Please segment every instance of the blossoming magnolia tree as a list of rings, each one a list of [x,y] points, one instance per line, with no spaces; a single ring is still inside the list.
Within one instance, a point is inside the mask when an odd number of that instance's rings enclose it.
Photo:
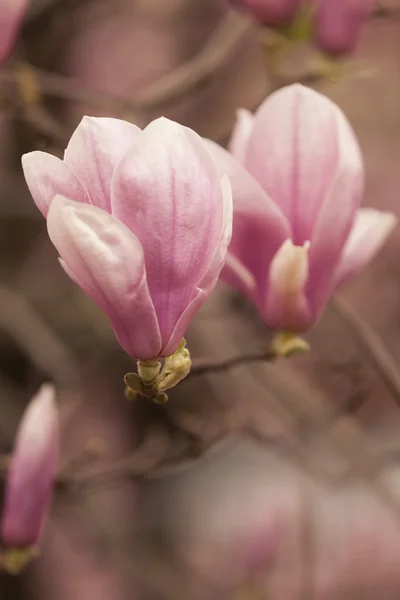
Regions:
[[[22,169],[29,192],[46,222],[48,236],[59,256],[60,268],[107,317],[120,347],[138,367],[125,375],[119,391],[155,410],[158,420],[164,409],[156,405],[168,401],[167,391],[197,374],[227,370],[231,363],[194,363],[186,343],[185,334],[220,280],[245,299],[265,323],[265,347],[261,359],[287,358],[293,353],[311,349],[306,337],[318,324],[335,292],[358,275],[380,250],[397,225],[395,214],[363,206],[365,181],[362,151],[352,128],[342,110],[326,96],[296,82],[271,93],[254,112],[239,108],[227,149],[167,117],[156,118],[143,128],[117,117],[84,116],[68,140],[63,157],[38,149],[22,155]],[[60,454],[60,418],[55,385],[46,382],[36,391],[22,416],[10,454],[5,457],[3,506],[0,530],[0,568],[16,574],[38,553],[54,492],[66,480]],[[324,52],[335,57],[354,52],[363,27],[373,8],[370,0],[238,0],[230,4],[250,15],[263,26],[276,29],[288,40],[299,40],[301,32]],[[252,580],[276,558],[286,524],[284,513],[287,490],[271,495],[270,509],[238,528],[238,543],[233,549],[226,545],[221,553],[233,558],[232,581]],[[0,68],[8,66],[28,2],[0,2]],[[192,560],[206,581],[208,573],[220,577],[206,546]],[[219,515],[215,536],[225,528],[225,515]],[[51,83],[57,92],[62,76],[58,76]],[[324,597],[324,581],[316,598]],[[193,431],[185,432],[187,439],[195,438]]]

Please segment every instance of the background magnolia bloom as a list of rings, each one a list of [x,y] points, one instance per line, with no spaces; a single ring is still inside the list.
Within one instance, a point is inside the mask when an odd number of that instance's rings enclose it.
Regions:
[[[236,8],[241,8],[245,10],[255,18],[260,21],[265,25],[276,26],[288,24],[292,20],[303,1],[304,0],[231,0],[232,5]]]
[[[4,61],[8,57],[11,52],[23,17],[29,3],[29,0],[0,0],[0,63]]]
[[[356,47],[364,25],[374,6],[374,0],[314,0],[315,4],[315,11],[316,27],[315,36],[316,42],[321,49],[326,52],[334,55],[352,53]]]
[[[209,140],[208,145],[222,173],[228,173],[232,186],[234,209],[234,229],[227,262],[222,274],[223,279],[249,297],[257,306],[266,323],[274,329],[289,329],[300,332],[307,330],[314,324],[330,296],[339,285],[351,279],[371,258],[383,244],[396,222],[394,215],[367,208],[359,209],[363,194],[363,165],[358,143],[342,111],[325,96],[296,83],[273,93],[259,108],[254,116],[245,110],[240,111],[231,141],[231,154]]]
[[[52,495],[53,483],[57,466],[59,441],[58,420],[54,387],[45,383],[31,401],[22,418],[17,434],[5,488],[5,500],[1,530],[1,541],[10,548],[25,548],[38,544]]]
[[[120,345],[133,357],[143,359],[171,355],[177,348],[191,320],[215,285],[224,263],[232,229],[232,200],[228,178],[222,180],[201,138],[191,130],[165,118],[155,120],[142,131],[134,125],[117,119],[84,117],[71,138],[62,161],[52,155],[36,151],[23,156],[23,167],[27,183],[37,205],[47,219],[48,233],[62,259],[61,263],[68,274],[108,315]]]

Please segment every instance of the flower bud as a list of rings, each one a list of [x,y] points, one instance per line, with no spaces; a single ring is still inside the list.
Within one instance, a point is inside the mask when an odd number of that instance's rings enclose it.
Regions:
[[[58,418],[55,400],[55,390],[50,384],[44,384],[31,401],[22,418],[17,434],[6,483],[3,516],[1,526],[1,539],[4,545],[11,550],[29,550],[38,544],[42,531],[44,522],[50,503],[58,456]]]
[[[0,2],[0,63],[4,62],[11,53],[17,37],[19,28],[28,4],[30,0],[8,0]]]
[[[292,20],[301,4],[303,0],[232,0],[231,4],[235,7],[243,9],[246,11],[257,20],[262,22],[265,26],[281,26],[289,24]]]
[[[332,55],[350,54],[355,50],[365,22],[373,9],[373,0],[315,0],[315,20],[316,30],[315,34],[318,47],[325,52]]]

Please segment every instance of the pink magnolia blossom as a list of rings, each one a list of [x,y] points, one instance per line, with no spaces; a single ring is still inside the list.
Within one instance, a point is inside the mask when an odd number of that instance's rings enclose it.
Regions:
[[[231,141],[231,154],[209,140],[208,145],[222,173],[227,173],[231,181],[234,205],[233,236],[222,278],[250,298],[258,308],[266,323],[273,329],[288,329],[299,332],[307,330],[315,323],[329,298],[339,285],[351,279],[376,253],[396,224],[394,215],[369,208],[360,209],[364,186],[363,163],[358,144],[348,122],[340,109],[325,96],[296,83],[273,93],[259,108],[254,116],[245,110],[240,111]]]
[[[291,22],[303,0],[231,0],[234,7],[243,9],[251,15],[257,20],[268,26],[278,26],[287,24]]]
[[[153,121],[142,131],[134,125],[117,119],[84,117],[71,138],[62,160],[43,152],[33,152],[22,157],[26,180],[37,206],[47,218],[48,233],[61,257],[61,264],[70,276],[108,315],[119,343],[132,357],[143,359],[171,355],[177,348],[191,320],[214,287],[224,263],[232,229],[232,200],[228,178],[221,179],[202,139],[190,129],[164,118]]]
[[[374,0],[314,0],[315,4],[315,14],[316,26],[315,37],[317,45],[324,51],[329,54],[336,55],[345,54],[354,52],[361,34],[364,25],[373,8],[374,4]]]
[[[0,0],[0,63],[7,59],[13,48],[19,28],[21,22],[30,0]]]
[[[22,418],[17,434],[5,489],[5,500],[1,530],[1,538],[3,543],[10,548],[24,548],[36,545],[39,541],[51,499],[58,457],[58,416],[55,401],[54,387],[45,383],[31,401]]]

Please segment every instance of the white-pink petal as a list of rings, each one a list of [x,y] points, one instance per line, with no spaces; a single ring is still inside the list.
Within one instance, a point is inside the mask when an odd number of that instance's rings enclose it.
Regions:
[[[363,185],[363,178],[362,173],[356,173],[351,169],[343,168],[338,170],[337,176],[327,195],[327,198],[318,216],[311,242],[309,257],[310,265],[309,269],[310,273],[307,288],[307,293],[313,312],[317,314],[333,292],[334,286],[334,274],[347,239],[350,233],[362,195]]]
[[[269,273],[269,279],[265,297],[264,314],[267,324],[274,328],[286,329],[300,331],[307,329],[311,319],[311,311],[305,291],[309,273],[309,263],[308,259],[309,241],[302,246],[295,246],[291,240],[286,240],[276,254],[271,263]]]
[[[64,155],[64,161],[88,190],[90,194],[92,204],[111,213],[110,189],[112,176],[117,165],[123,156],[136,140],[141,131],[140,128],[128,122],[114,118],[101,118],[84,116],[70,139]]]
[[[379,251],[397,225],[397,218],[393,213],[380,211],[372,208],[364,208],[358,210],[354,224],[343,250],[334,278],[336,287],[345,283],[359,272]]]
[[[51,202],[58,193],[79,202],[91,204],[88,192],[76,176],[62,160],[50,154],[39,151],[33,151],[22,156],[22,166],[27,185],[34,200],[36,205],[46,218]]]
[[[317,92],[299,84],[294,84],[271,94],[255,113],[255,121],[249,138],[245,160],[246,167],[287,217],[292,227],[292,238],[295,244],[302,244],[311,237],[319,211],[324,203],[327,191],[333,183],[339,163],[343,159],[342,155],[351,156],[352,161],[358,161],[358,168],[363,169],[358,144],[342,111],[329,99]]]
[[[245,109],[239,109],[237,112],[237,118],[232,133],[228,149],[231,153],[240,163],[244,163],[247,148],[248,140],[254,124],[255,119],[253,114],[249,111]]]
[[[108,315],[119,343],[127,353],[136,358],[147,359],[157,356],[161,349],[161,339],[156,315],[147,285],[143,249],[137,237],[130,232],[126,226],[111,215],[96,207],[78,203],[58,195],[52,203],[48,215],[47,224],[49,236],[67,267],[67,271],[73,273],[73,278],[82,288]]]

